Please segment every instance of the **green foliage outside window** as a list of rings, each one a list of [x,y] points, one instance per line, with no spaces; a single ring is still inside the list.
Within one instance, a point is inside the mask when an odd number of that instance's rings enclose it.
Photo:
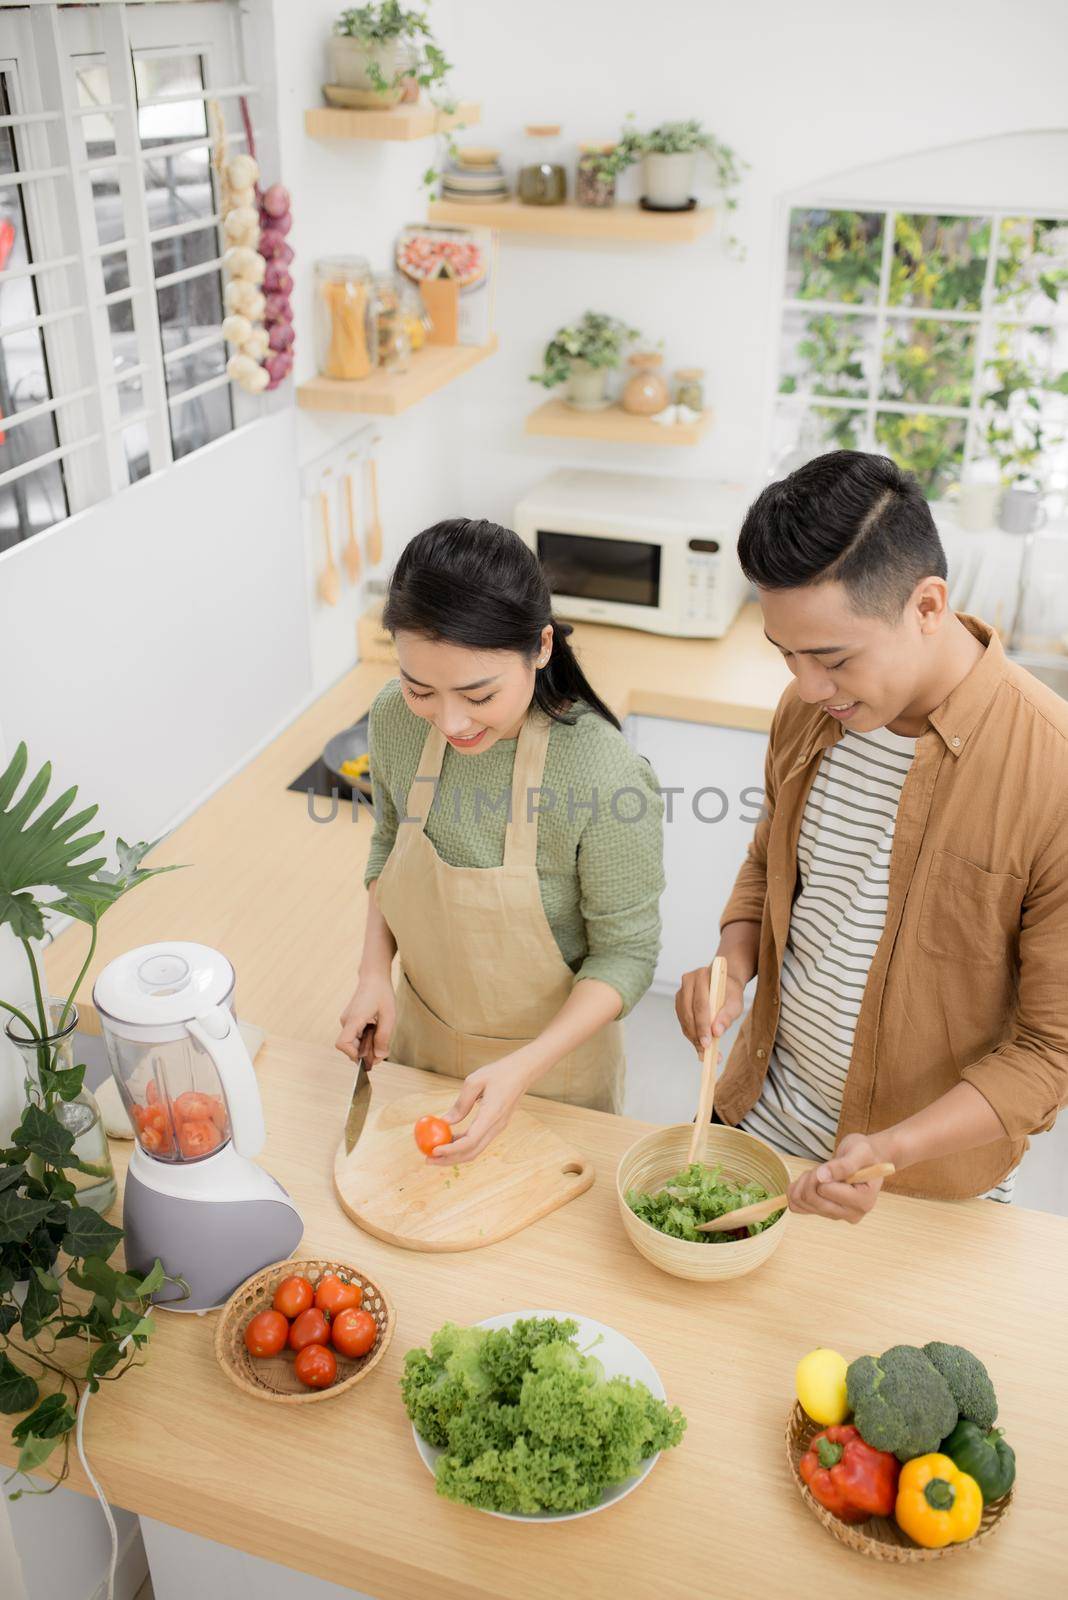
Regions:
[[[907,213],[895,214],[878,391],[871,395],[874,342],[886,220],[882,213],[796,209],[791,219],[788,293],[795,302],[816,300],[858,310],[787,311],[787,331],[793,357],[780,382],[780,391],[856,400],[858,411],[812,406],[826,448],[859,447],[865,403],[875,402],[875,445],[916,474],[929,498],[936,498],[960,475],[966,439],[966,418],[929,414],[925,405],[968,411],[978,388],[980,412],[971,450],[996,458],[1005,484],[1022,478],[1044,484],[1065,434],[1056,397],[1068,394],[1068,372],[1057,372],[1055,331],[1040,319],[1068,306],[1068,268],[1062,267],[1065,223],[1039,218],[1003,219],[998,231],[997,256],[988,275],[993,227],[990,219]],[[980,313],[986,300],[1007,315],[1036,321],[995,327],[976,371]],[[909,413],[879,409],[879,400],[917,407]],[[792,319],[800,319],[800,331],[794,339]]]

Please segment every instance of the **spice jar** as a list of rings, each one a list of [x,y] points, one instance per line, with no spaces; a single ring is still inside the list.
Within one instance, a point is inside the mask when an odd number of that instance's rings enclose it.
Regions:
[[[559,158],[560,125],[527,125],[525,131],[528,143],[518,175],[518,198],[521,203],[533,205],[557,205],[566,202],[567,190],[566,171]]]
[[[675,374],[675,400],[677,404],[682,405],[695,412],[702,412],[704,408],[703,369],[692,368],[688,369],[678,369]]]
[[[662,362],[661,354],[654,352],[641,352],[630,356],[628,364],[632,369],[632,375],[625,385],[621,400],[622,408],[629,413],[647,416],[657,414],[669,404],[670,396],[666,381],[658,369]]]
[[[412,346],[402,310],[399,288],[393,274],[376,275],[373,286],[372,315],[376,335],[378,364],[388,369],[402,371],[406,369]]]
[[[318,370],[322,376],[341,381],[352,381],[367,377],[377,363],[377,332],[371,309],[373,281],[369,265],[365,257],[328,257],[316,263],[315,331]]]
[[[605,207],[614,203],[616,190],[615,174],[606,176],[599,172],[599,164],[616,149],[615,143],[580,143],[580,156],[576,171],[576,203],[588,207]]]
[[[416,353],[426,345],[431,323],[425,304],[416,286],[406,278],[400,277],[399,282],[400,306],[401,317],[408,337],[411,350]]]

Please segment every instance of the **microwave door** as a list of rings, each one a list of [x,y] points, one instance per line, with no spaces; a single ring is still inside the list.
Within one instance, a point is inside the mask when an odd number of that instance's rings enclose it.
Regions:
[[[605,538],[556,530],[538,529],[537,534],[537,552],[553,594],[563,598],[657,608],[660,604],[661,576],[661,546],[656,543],[627,539]]]

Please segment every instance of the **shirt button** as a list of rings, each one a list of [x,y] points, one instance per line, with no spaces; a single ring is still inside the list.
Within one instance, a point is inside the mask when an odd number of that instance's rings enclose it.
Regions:
[[[758,1059],[764,1059],[766,1052],[764,1048],[758,1048],[757,1053]]]
[[[961,744],[961,740],[959,736],[954,736],[951,741],[954,748],[958,748]]]

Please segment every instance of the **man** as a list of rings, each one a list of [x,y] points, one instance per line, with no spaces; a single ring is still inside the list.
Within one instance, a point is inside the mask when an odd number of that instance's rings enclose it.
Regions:
[[[1006,657],[992,628],[948,608],[945,558],[931,514],[914,480],[885,457],[840,450],[820,457],[764,490],[747,513],[739,543],[740,565],[757,588],[767,635],[794,673],[773,720],[766,763],[766,807],[721,920],[720,954],[728,961],[727,999],[710,1024],[707,966],[685,975],[675,1003],[682,1030],[699,1050],[742,1014],[744,986],[757,975],[755,998],[717,1089],[717,1114],[789,1154],[820,1161],[790,1187],[791,1208],[856,1223],[873,1207],[881,1184],[848,1185],[847,1176],[874,1162],[895,1164],[888,1188],[924,1196],[1010,1198],[1014,1172],[1033,1132],[1051,1128],[1068,1087],[1068,703]]]

